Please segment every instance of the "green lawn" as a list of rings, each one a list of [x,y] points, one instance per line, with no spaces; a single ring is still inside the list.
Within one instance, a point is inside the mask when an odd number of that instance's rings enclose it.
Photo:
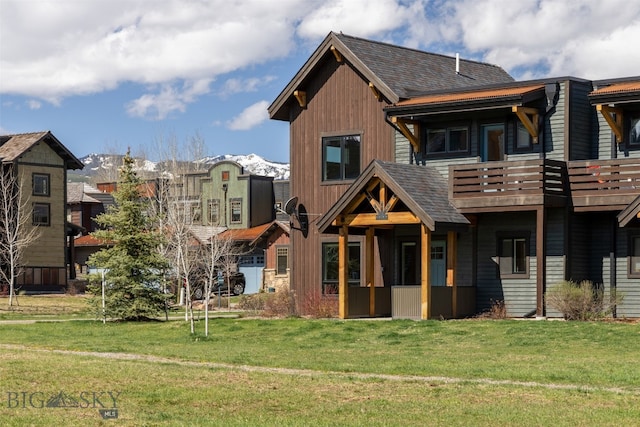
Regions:
[[[191,336],[185,321],[103,324],[91,321],[25,324],[0,324],[0,375],[3,400],[0,405],[1,425],[164,425],[277,426],[336,425],[394,426],[398,425],[601,426],[638,425],[640,418],[640,323],[577,323],[557,321],[487,320],[448,321],[312,320],[213,319],[210,325],[210,337],[203,337],[203,322],[198,322],[196,336]],[[38,407],[43,401],[62,392],[77,399],[79,407]],[[117,397],[118,420],[102,420],[98,409],[113,407],[108,392]],[[132,360],[132,354],[145,356]],[[98,404],[92,398],[98,392]]]

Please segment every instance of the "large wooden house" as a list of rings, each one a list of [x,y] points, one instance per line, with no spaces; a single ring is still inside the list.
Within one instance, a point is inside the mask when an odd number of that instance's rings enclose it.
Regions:
[[[330,33],[269,108],[271,118],[291,123],[291,195],[298,198],[292,217],[309,224],[305,232],[291,232],[291,285],[300,301],[314,293],[339,296],[340,317],[385,316],[417,318],[462,317],[483,311],[502,300],[510,316],[557,316],[544,302],[546,289],[566,279],[591,281],[624,294],[623,303],[617,308],[617,316],[640,317],[640,237],[638,223],[640,184],[640,77],[596,82],[569,77],[517,82],[498,67]]]
[[[30,211],[31,219],[27,224],[27,228],[37,228],[37,238],[26,248],[17,281],[16,290],[36,293],[65,291],[67,283],[67,233],[68,229],[66,203],[67,169],[82,169],[84,165],[49,131],[40,132],[0,136],[0,162],[3,168],[10,168],[18,179],[22,188],[23,202]]]

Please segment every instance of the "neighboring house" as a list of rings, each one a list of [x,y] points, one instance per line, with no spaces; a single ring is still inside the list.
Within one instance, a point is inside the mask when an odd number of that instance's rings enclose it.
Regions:
[[[237,269],[245,275],[246,283],[245,293],[250,294],[270,290],[289,290],[289,224],[282,221],[275,220],[258,226],[242,229],[228,229],[221,234],[221,238],[230,238],[248,252],[240,256]]]
[[[66,241],[68,228],[66,218],[67,170],[83,169],[83,164],[49,131],[42,132],[0,136],[0,159],[3,165],[12,167],[20,179],[24,197],[28,197],[32,210],[32,221],[28,224],[39,229],[38,239],[26,250],[21,274],[17,279],[17,286],[20,290],[28,292],[57,292],[65,290],[67,283],[67,261]]]
[[[340,317],[385,316],[416,318],[465,317],[485,310],[503,300],[510,316],[560,316],[545,305],[544,291],[564,279],[589,280],[626,295],[616,315],[640,318],[640,220],[640,140],[640,77],[596,82],[569,77],[515,83],[501,68],[330,33],[269,108],[271,118],[291,122],[291,195],[298,198],[293,220],[307,219],[307,233],[291,231],[291,286],[300,300],[313,293],[339,296]]]
[[[72,238],[69,245],[69,253],[70,265],[74,266],[74,270],[70,270],[70,278],[75,278],[74,272],[80,274],[87,273],[87,260],[94,253],[104,248],[104,245],[90,235],[94,231],[96,231],[99,227],[95,220],[97,216],[107,211],[108,207],[114,205],[115,202],[112,193],[101,191],[85,183],[67,183],[67,222],[76,226],[78,231]]]

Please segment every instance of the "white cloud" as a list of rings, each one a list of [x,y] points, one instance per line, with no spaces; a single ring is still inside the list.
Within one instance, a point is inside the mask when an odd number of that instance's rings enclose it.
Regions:
[[[232,130],[249,130],[268,120],[269,116],[267,110],[270,103],[265,100],[263,100],[252,105],[243,110],[240,114],[231,120],[227,125],[228,128]]]
[[[630,54],[634,49],[632,43],[640,37],[640,2],[630,2],[626,0],[612,0],[605,2],[594,0],[521,0],[517,1],[503,0],[462,0],[452,4],[452,8],[441,23],[441,33],[444,41],[462,43],[468,52],[480,53],[483,60],[499,65],[508,70],[516,67],[528,69],[527,75],[552,76],[572,75],[592,79],[637,75],[640,68],[640,55]],[[534,68],[542,65],[542,70],[535,72]]]
[[[635,54],[633,43],[640,38],[640,2],[624,0],[417,0],[248,0],[166,1],[128,0],[124,8],[122,2],[109,0],[1,0],[0,39],[12,41],[3,43],[0,67],[2,78],[1,92],[59,104],[66,97],[98,93],[114,89],[125,83],[142,84],[149,91],[126,105],[128,112],[135,116],[160,119],[183,110],[200,95],[208,93],[210,81],[229,76],[219,92],[221,96],[260,90],[273,78],[273,71],[260,68],[268,62],[315,49],[319,40],[333,31],[449,54],[459,50],[466,57],[484,60],[518,72],[525,77],[571,75],[588,78],[599,78],[638,75],[640,56]],[[227,75],[239,70],[250,71],[255,75],[242,79]]]
[[[27,104],[30,110],[37,110],[41,108],[42,104],[40,101],[34,100],[29,100],[28,102],[27,100]]]
[[[148,93],[128,103],[126,107],[128,114],[133,117],[139,117],[154,120],[163,120],[173,112],[185,112],[187,104],[194,102],[199,96],[209,92],[210,80],[206,79],[201,80],[185,82],[184,87],[179,88],[171,84],[166,84],[162,85],[157,93]]]
[[[256,92],[258,89],[276,79],[276,76],[265,76],[260,78],[249,78],[245,79],[237,78],[231,78],[224,82],[222,89],[219,91],[220,96],[226,97],[238,93]]]

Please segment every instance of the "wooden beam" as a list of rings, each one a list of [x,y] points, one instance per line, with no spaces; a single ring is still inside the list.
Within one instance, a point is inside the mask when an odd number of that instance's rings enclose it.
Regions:
[[[331,46],[331,48],[330,49],[336,59],[336,60],[338,63],[342,63],[343,62],[343,58],[341,53],[334,47],[336,46]]]
[[[295,91],[294,92],[294,96],[297,100],[301,108],[305,109],[307,108],[306,91],[297,90]]]
[[[345,225],[340,228],[338,242],[338,265],[339,301],[339,318],[344,319],[348,318],[348,227]]]
[[[370,81],[369,85],[377,101],[381,101],[382,99],[382,95],[378,88],[371,82]]]
[[[412,212],[389,212],[386,219],[378,219],[377,213],[348,214],[335,219],[333,223],[334,226],[342,226],[346,225],[351,226],[371,226],[388,225],[411,224],[418,224],[421,222],[419,218],[415,216]]]
[[[600,112],[610,126],[616,137],[616,141],[620,144],[623,140],[623,113],[622,109],[601,104],[596,104],[596,110]]]
[[[365,264],[366,271],[365,275],[366,283],[369,288],[369,316],[372,317],[376,316],[375,307],[376,303],[375,298],[375,279],[374,256],[374,240],[375,230],[373,227],[369,227],[366,231],[365,240]]]
[[[391,117],[391,122],[395,124],[403,135],[408,139],[412,146],[414,152],[420,152],[419,123],[420,122],[408,120],[401,118],[395,117]],[[408,125],[412,125],[413,131],[409,129]]]
[[[538,109],[519,106],[513,106],[512,110],[517,116],[525,127],[533,139],[533,143],[536,144],[538,143],[539,130],[539,113]]]
[[[431,232],[425,224],[420,224],[421,234],[421,319],[426,320],[430,318],[431,308],[431,291],[430,268],[430,262]]]
[[[449,231],[447,235],[447,275],[446,282],[447,286],[452,287],[452,317],[457,319],[457,283],[456,279],[457,257],[457,233],[453,231]]]

